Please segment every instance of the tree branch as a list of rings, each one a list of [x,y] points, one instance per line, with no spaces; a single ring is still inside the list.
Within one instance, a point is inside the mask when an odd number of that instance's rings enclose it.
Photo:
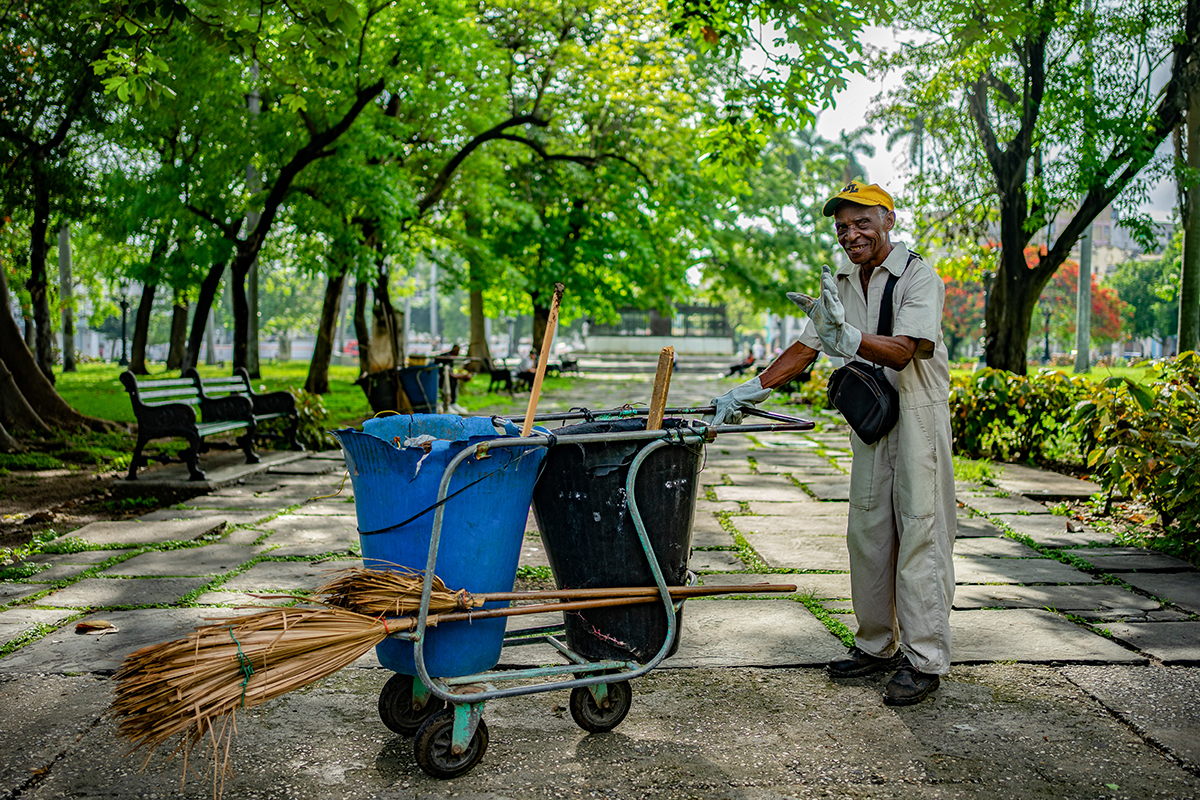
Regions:
[[[428,191],[417,206],[413,219],[418,219],[440,200],[456,170],[470,154],[486,142],[503,137],[503,131],[513,127],[528,124],[543,127],[548,126],[549,122],[533,114],[513,116],[474,137],[451,158],[439,173]]]

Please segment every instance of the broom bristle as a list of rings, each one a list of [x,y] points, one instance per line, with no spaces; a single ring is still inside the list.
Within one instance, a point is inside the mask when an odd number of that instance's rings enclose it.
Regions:
[[[424,573],[407,567],[389,564],[383,569],[353,567],[339,570],[333,578],[317,589],[317,593],[326,604],[368,615],[402,616],[418,613],[424,580]],[[434,575],[429,610],[430,614],[469,609],[473,607],[471,595],[465,590],[452,591],[442,580]]]
[[[235,712],[254,707],[342,670],[393,633],[383,617],[411,615],[418,612],[424,577],[422,572],[389,564],[385,569],[350,568],[341,570],[317,590],[322,605],[314,608],[268,608],[246,616],[227,618],[199,627],[184,639],[147,646],[129,655],[115,675],[117,687],[109,713],[118,719],[118,734],[134,743],[131,752],[145,748],[148,760],[159,747],[178,735],[180,741],[170,756],[183,755],[185,766],[194,747],[203,745],[211,759],[214,794],[220,797],[229,768],[231,740],[236,729]],[[429,613],[471,609],[472,597],[465,591],[453,592],[435,575]]]
[[[231,719],[219,727],[216,722],[243,708],[250,708],[327,676],[352,663],[388,636],[389,630],[383,620],[328,606],[316,609],[272,608],[244,617],[237,617],[199,627],[185,639],[148,646],[128,656],[114,677],[118,686],[109,713],[119,718],[118,733],[134,743],[133,751],[146,747],[151,753],[177,734],[182,738],[176,751],[186,754],[207,735],[215,746],[232,731]]]

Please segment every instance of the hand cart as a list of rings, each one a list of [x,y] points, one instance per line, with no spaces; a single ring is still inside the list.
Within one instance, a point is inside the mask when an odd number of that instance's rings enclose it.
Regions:
[[[379,698],[379,716],[391,731],[414,738],[414,755],[419,766],[433,777],[448,779],[465,774],[479,763],[488,747],[488,730],[481,713],[488,700],[556,690],[571,690],[569,707],[576,724],[590,732],[610,731],[624,719],[633,699],[629,681],[650,671],[669,655],[678,635],[677,615],[684,601],[673,599],[641,514],[634,488],[639,471],[650,455],[661,448],[682,445],[704,445],[722,434],[811,430],[813,422],[752,409],[745,412],[772,422],[715,426],[691,419],[672,429],[624,431],[601,434],[556,435],[544,429],[533,437],[506,437],[467,446],[451,459],[441,478],[415,628],[391,634],[391,638],[412,643],[415,674],[396,673],[385,684]],[[657,598],[618,598],[614,605],[650,601],[661,604],[666,616],[666,633],[656,653],[640,663],[635,659],[589,659],[572,649],[562,638],[563,624],[504,632],[503,647],[545,643],[562,655],[565,664],[532,668],[488,671],[454,677],[432,676],[427,667],[426,640],[430,605],[450,484],[456,470],[469,458],[487,459],[490,451],[512,447],[551,447],[612,441],[644,443],[629,466],[623,494],[629,514],[658,591]],[[630,419],[648,414],[644,407],[601,411],[578,410],[536,417],[536,422]],[[665,412],[672,416],[711,414],[713,407],[671,408]],[[689,586],[697,583],[695,573],[687,572]],[[570,611],[571,603],[561,603],[555,610]]]

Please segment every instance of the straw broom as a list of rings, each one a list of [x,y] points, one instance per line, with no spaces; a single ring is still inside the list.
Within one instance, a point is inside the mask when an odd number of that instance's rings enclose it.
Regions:
[[[108,713],[119,718],[118,733],[134,743],[133,751],[147,749],[146,763],[155,750],[173,737],[181,737],[171,756],[182,753],[186,761],[191,750],[206,739],[211,746],[214,786],[221,784],[227,771],[231,738],[235,729],[234,712],[253,707],[343,669],[386,638],[391,629],[384,620],[333,607],[309,609],[271,608],[243,617],[230,618],[199,627],[184,639],[145,647],[128,656],[116,674],[117,690]]]
[[[393,633],[414,628],[425,576],[421,572],[401,567],[384,570],[353,568],[342,570],[317,591],[326,601],[316,608],[269,608],[246,616],[226,618],[198,628],[184,639],[145,647],[128,656],[115,676],[118,688],[108,714],[118,718],[118,733],[133,742],[132,752],[146,748],[146,763],[158,748],[178,735],[179,743],[170,756],[182,753],[185,763],[194,747],[208,742],[215,797],[223,792],[237,710],[254,707],[342,670]],[[427,624],[606,606],[656,602],[660,595],[656,587],[508,592],[472,595],[464,590],[452,591],[435,575]],[[670,594],[675,598],[737,592],[794,591],[795,585],[670,587]],[[568,601],[478,611],[486,601],[559,600]]]

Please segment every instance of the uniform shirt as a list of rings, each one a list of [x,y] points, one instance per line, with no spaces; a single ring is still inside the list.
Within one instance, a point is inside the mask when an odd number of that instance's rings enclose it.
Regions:
[[[909,249],[903,243],[894,243],[892,251],[882,264],[883,269],[875,269],[870,279],[867,296],[863,296],[859,265],[848,263],[840,268],[835,276],[847,323],[866,333],[877,333],[880,306],[889,274],[900,276],[893,293],[893,336],[904,335],[917,340],[917,347],[913,358],[905,369],[899,373],[885,367],[887,378],[899,392],[901,408],[925,406],[932,404],[948,404],[949,392],[948,354],[941,328],[945,290],[944,283],[934,270],[917,256],[909,263]],[[817,350],[823,349],[814,327],[809,324],[797,339],[803,344]],[[860,355],[855,360],[866,361]]]

